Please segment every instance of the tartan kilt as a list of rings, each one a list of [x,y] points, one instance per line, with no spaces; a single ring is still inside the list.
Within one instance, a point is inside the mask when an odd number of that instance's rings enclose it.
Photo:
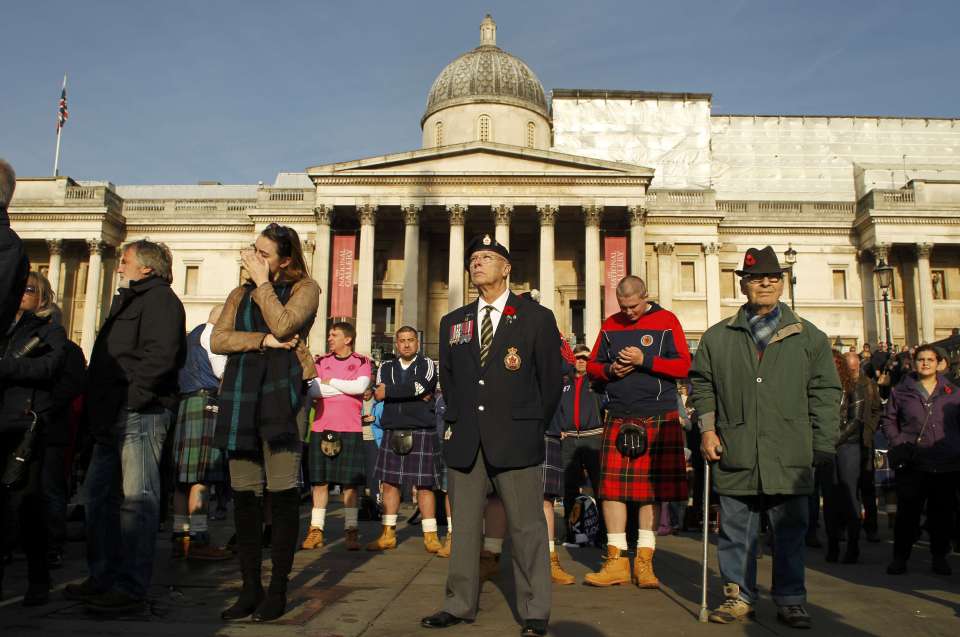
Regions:
[[[660,416],[643,418],[608,418],[603,433],[601,459],[601,474],[598,495],[601,500],[606,500],[646,504],[659,502],[688,501],[688,483],[684,453],[684,434],[677,411]],[[616,445],[616,439],[624,423],[636,424],[646,429],[648,445],[647,452],[634,460],[621,454]]]
[[[209,401],[215,402],[207,391],[200,391],[182,397],[179,404],[173,444],[174,479],[178,483],[188,484],[221,482],[225,480],[224,461],[222,451],[214,446],[214,437],[216,429],[217,413],[205,409]]]
[[[394,430],[384,430],[377,456],[375,474],[380,481],[399,486],[411,486],[435,489],[442,487],[441,474],[442,465],[439,440],[435,429],[413,429],[413,447],[409,453],[401,456],[392,451],[390,444]]]
[[[543,488],[543,494],[545,498],[555,498],[563,496],[563,473],[561,447],[561,442],[560,438],[551,436],[545,436],[545,445],[546,451],[545,460],[542,466]]]
[[[324,455],[321,449],[322,436],[320,432],[313,431],[310,436],[308,457],[309,477],[311,485],[325,483],[346,486],[361,486],[366,483],[365,474],[365,451],[363,445],[363,434],[359,432],[339,432],[342,447],[340,453],[332,458]]]

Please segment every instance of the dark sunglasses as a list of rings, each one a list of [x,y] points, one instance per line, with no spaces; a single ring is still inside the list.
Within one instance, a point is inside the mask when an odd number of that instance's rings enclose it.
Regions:
[[[24,293],[27,294],[34,294],[38,292],[38,288],[35,286],[31,286],[29,285],[24,288]]]

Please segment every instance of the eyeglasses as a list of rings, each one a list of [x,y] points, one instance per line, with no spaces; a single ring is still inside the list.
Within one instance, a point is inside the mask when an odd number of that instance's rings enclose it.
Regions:
[[[38,292],[38,288],[35,286],[31,286],[29,285],[24,288],[24,294],[35,294]]]
[[[476,254],[471,256],[469,260],[470,265],[477,263],[481,263],[485,265],[491,263],[497,259],[502,257],[493,253],[485,252],[486,253]]]
[[[748,275],[745,277],[748,284],[758,285],[765,279],[771,283],[778,283],[783,279],[782,274],[778,273],[772,274],[762,274]]]

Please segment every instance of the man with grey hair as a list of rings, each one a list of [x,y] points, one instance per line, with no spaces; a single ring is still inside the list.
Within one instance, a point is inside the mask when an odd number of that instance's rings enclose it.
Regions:
[[[66,598],[86,602],[91,611],[103,613],[125,613],[143,608],[151,578],[161,500],[160,455],[178,403],[178,370],[184,365],[186,350],[184,307],[170,287],[171,257],[167,246],[143,240],[125,245],[117,270],[125,287],[121,287],[91,353],[87,410],[96,444],[84,486],[87,529],[87,558],[90,576],[81,583],[65,587]]]
[[[24,290],[29,269],[29,261],[26,255],[20,238],[11,228],[7,209],[11,201],[15,187],[15,171],[7,161],[0,159],[0,329],[4,330],[11,324],[18,309]]]

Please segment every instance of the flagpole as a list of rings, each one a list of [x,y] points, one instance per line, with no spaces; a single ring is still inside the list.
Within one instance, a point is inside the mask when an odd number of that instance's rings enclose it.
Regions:
[[[54,169],[54,177],[59,176],[59,162],[61,143],[61,138],[62,126],[61,115],[58,106],[58,120],[56,142]],[[62,91],[65,91],[67,76],[65,73],[63,81]]]

